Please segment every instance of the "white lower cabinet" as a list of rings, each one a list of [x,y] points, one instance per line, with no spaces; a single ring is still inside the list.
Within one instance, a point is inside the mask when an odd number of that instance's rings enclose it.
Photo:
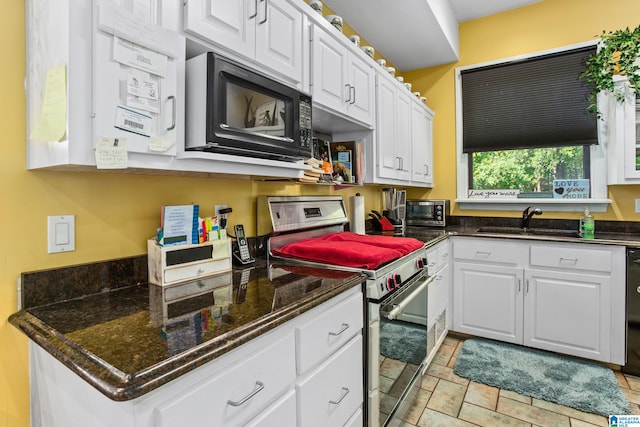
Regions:
[[[273,343],[261,351],[256,352],[250,357],[207,379],[156,408],[158,427],[167,427],[183,425],[197,425],[203,418],[216,421],[221,425],[241,425],[284,392],[295,379],[294,337],[289,333],[286,338]]]
[[[539,242],[457,237],[453,239],[454,268],[453,279],[453,330],[460,332],[611,363],[625,364],[625,248],[619,246],[578,243]]]
[[[519,268],[456,262],[454,266],[454,330],[497,340],[514,343],[522,343],[523,303],[521,288],[522,284],[523,269]]]
[[[204,424],[215,426],[289,427],[298,426],[342,426],[357,419],[357,412],[362,410],[363,396],[362,291],[357,286],[216,359],[136,399],[120,402],[110,400],[36,344],[30,342],[31,425],[35,427],[50,426],[81,427],[179,427]],[[301,343],[294,330],[314,322],[328,323],[328,331],[340,335],[340,344],[327,346],[327,353],[304,374],[296,374],[296,359]],[[326,319],[325,313],[332,313],[332,319]],[[360,310],[356,317],[351,314],[356,310]],[[333,322],[340,326],[335,330]]]
[[[524,345],[594,359],[607,361],[611,348],[611,340],[609,332],[611,328],[611,281],[609,277],[603,277],[587,274],[552,272],[546,270],[530,269],[525,272],[527,292],[525,299],[524,322]]]
[[[312,427],[341,426],[345,425],[356,411],[361,409],[363,399],[362,336],[358,335],[306,376],[298,381],[296,385],[296,391],[298,403],[298,427]]]

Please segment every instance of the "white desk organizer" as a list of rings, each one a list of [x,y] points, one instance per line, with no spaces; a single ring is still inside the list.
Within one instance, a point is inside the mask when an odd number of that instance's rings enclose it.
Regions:
[[[227,238],[219,240],[208,241],[201,244],[189,244],[169,246],[160,246],[155,239],[148,239],[148,270],[149,282],[158,285],[165,286],[215,275],[232,269],[231,250],[231,239]]]

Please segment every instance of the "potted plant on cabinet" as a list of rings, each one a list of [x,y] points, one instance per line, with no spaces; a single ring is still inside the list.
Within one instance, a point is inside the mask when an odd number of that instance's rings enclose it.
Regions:
[[[625,98],[625,90],[616,90],[616,81],[626,80],[628,86],[636,96],[640,93],[640,62],[639,58],[640,52],[640,25],[634,29],[627,28],[614,31],[603,31],[597,51],[588,57],[586,64],[586,68],[580,75],[593,89],[589,97],[589,106],[587,111],[591,113],[598,113],[597,102],[597,94],[602,91],[606,91],[612,93],[617,101],[623,102]]]

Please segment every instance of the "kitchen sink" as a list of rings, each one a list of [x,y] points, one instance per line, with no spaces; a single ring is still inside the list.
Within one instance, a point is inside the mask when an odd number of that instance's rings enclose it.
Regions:
[[[477,230],[478,233],[497,234],[507,234],[539,236],[560,237],[572,237],[579,238],[580,234],[577,230],[563,229],[532,228],[524,229],[517,227],[506,227],[492,226],[490,227],[482,227]]]

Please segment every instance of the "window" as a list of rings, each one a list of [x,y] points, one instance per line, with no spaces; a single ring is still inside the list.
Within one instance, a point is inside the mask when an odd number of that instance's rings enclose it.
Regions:
[[[511,198],[516,193],[523,203],[530,203],[532,199],[552,199],[556,203],[564,201],[558,188],[554,191],[554,180],[590,180],[590,198],[602,198],[606,196],[606,183],[603,191],[604,173],[595,171],[592,153],[602,153],[598,145],[598,128],[596,115],[587,113],[589,87],[579,77],[586,59],[596,48],[593,43],[467,67],[457,69],[458,167],[458,199],[466,199],[481,192],[468,190],[511,190]],[[584,209],[584,198],[580,208]]]
[[[589,162],[589,149],[584,146],[563,146],[565,147],[490,151],[476,152],[470,153],[469,189],[483,190],[490,189],[514,189],[519,191],[519,197],[544,197],[553,198],[553,180],[565,180],[589,179],[590,175]]]

